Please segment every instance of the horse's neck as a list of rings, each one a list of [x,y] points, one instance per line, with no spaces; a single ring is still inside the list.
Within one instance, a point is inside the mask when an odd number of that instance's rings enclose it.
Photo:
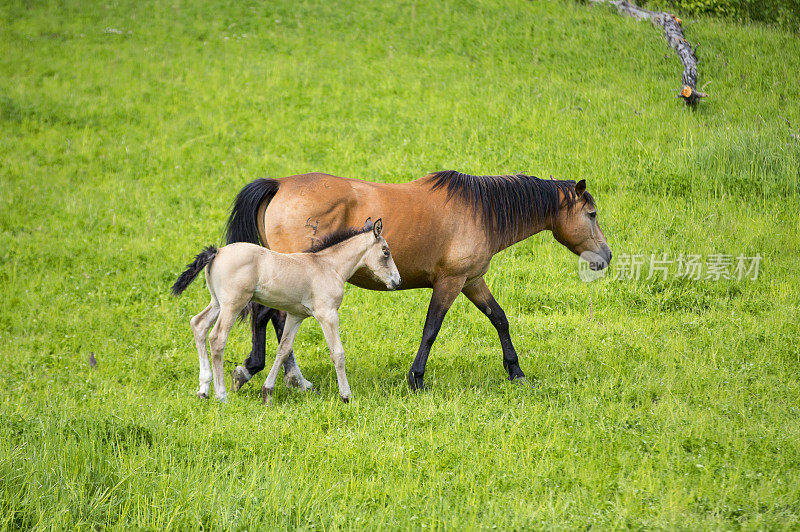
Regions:
[[[364,246],[363,234],[321,251],[317,254],[331,264],[335,272],[346,281],[351,277],[360,266],[366,250]]]
[[[506,243],[496,250],[495,253],[522,241],[523,241],[532,236],[546,230],[552,230],[552,223],[541,221],[530,221],[520,225],[520,227],[517,234],[510,240],[512,241]]]

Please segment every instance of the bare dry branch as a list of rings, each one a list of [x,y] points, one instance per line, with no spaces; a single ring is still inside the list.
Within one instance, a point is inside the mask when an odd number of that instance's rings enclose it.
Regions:
[[[647,10],[632,4],[625,0],[589,0],[594,3],[607,3],[615,5],[620,13],[641,20],[650,20],[652,24],[663,28],[665,37],[669,44],[677,53],[684,67],[682,75],[682,88],[678,95],[688,105],[693,105],[701,98],[707,97],[707,94],[697,91],[696,86],[698,77],[697,66],[698,60],[695,54],[696,46],[694,50],[684,37],[681,25],[682,21],[673,15],[666,12]]]

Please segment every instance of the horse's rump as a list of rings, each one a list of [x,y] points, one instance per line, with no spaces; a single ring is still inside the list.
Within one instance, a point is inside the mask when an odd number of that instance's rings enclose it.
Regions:
[[[278,191],[280,184],[278,180],[270,178],[260,178],[246,185],[238,194],[232,206],[227,225],[226,238],[228,244],[239,242],[246,242],[254,244],[262,244],[259,237],[257,216],[261,204],[272,199]]]

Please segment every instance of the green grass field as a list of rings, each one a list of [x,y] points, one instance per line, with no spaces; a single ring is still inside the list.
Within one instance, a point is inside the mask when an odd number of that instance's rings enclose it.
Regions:
[[[800,139],[800,38],[787,32],[704,19],[683,22],[690,42],[699,44],[701,84],[711,96],[692,112],[676,99],[681,65],[654,27],[619,16],[610,8],[568,2],[282,2],[175,2],[3,2],[0,8],[0,365],[0,528],[11,529],[483,529],[797,529],[800,518],[800,310]],[[489,322],[461,296],[448,314],[428,364],[426,393],[411,394],[405,378],[418,345],[430,291],[375,293],[349,287],[342,310],[342,331],[354,401],[339,403],[335,376],[319,327],[309,319],[298,336],[298,362],[321,394],[300,394],[278,385],[273,407],[261,406],[262,373],[224,405],[196,400],[197,357],[187,320],[208,302],[201,282],[177,300],[167,292],[184,265],[204,244],[221,242],[228,208],[239,188],[254,178],[317,171],[378,181],[403,182],[443,168],[478,174],[516,173],[586,180],[599,205],[601,224],[618,261],[627,255],[763,256],[758,280],[612,279],[581,283],[575,257],[544,233],[497,255],[486,280],[511,320],[512,335],[531,386],[506,382],[498,339]],[[228,343],[226,370],[243,361],[250,347],[249,327],[239,325]]]

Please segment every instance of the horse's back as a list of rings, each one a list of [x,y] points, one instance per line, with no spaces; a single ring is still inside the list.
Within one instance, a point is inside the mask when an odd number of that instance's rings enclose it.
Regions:
[[[315,244],[326,235],[338,229],[362,226],[369,216],[374,220],[383,218],[385,236],[403,280],[400,289],[430,287],[442,269],[449,267],[449,262],[468,263],[466,268],[482,274],[490,256],[486,255],[485,265],[472,264],[477,257],[484,255],[479,239],[465,235],[475,216],[466,209],[453,210],[444,190],[431,190],[425,178],[406,183],[396,184],[377,183],[319,173],[312,173],[281,178],[279,190],[273,198],[259,210],[258,217],[262,241],[270,249],[286,253],[302,252]],[[359,286],[375,290],[386,290],[385,286],[375,282],[363,272],[358,272],[349,282]]]
[[[269,203],[263,206],[259,211],[258,217],[262,240],[269,249],[285,253],[295,253],[302,252],[316,244],[326,235],[340,228],[362,226],[369,215],[365,216],[360,222],[356,220],[363,204],[375,204],[376,192],[373,183],[321,173],[310,173],[281,178],[279,190]],[[372,215],[374,220],[381,216]]]

